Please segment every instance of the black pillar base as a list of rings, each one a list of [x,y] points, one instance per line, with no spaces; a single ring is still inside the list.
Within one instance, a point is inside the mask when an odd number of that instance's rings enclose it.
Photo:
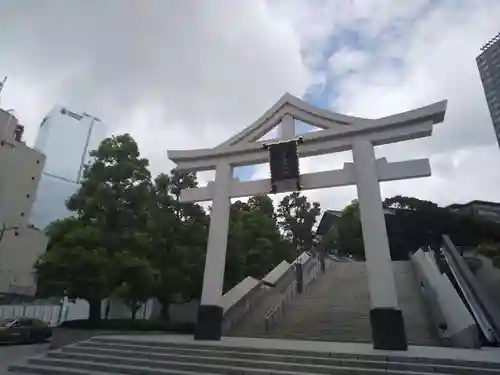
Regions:
[[[382,350],[407,350],[408,348],[403,316],[401,310],[390,308],[376,308],[371,310],[370,315],[374,348]]]
[[[302,293],[303,291],[303,268],[302,264],[298,263],[296,263],[295,267],[296,275],[297,289],[297,293]]]
[[[195,329],[194,338],[196,340],[216,341],[221,339],[222,333],[223,310],[222,307],[213,305],[200,305],[198,312],[198,319],[197,324]]]

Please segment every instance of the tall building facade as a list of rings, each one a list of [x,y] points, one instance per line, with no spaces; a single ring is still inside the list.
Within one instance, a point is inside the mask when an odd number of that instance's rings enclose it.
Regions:
[[[28,221],[37,195],[37,189],[45,162],[45,156],[40,152],[27,146],[22,139],[24,128],[13,114],[0,109],[0,293],[32,295],[36,292],[36,285],[33,270],[33,266],[39,255],[45,251],[48,239],[44,233],[29,225]]]
[[[76,192],[83,174],[85,165],[90,161],[90,152],[97,148],[106,135],[105,125],[97,118],[85,113],[78,113],[61,106],[55,106],[41,122],[37,138],[34,147],[46,155],[46,160],[38,190],[37,199],[34,206],[31,218],[31,223],[38,228],[43,229],[53,221],[68,217],[72,214],[66,209],[66,202],[70,196]]]
[[[486,98],[499,146],[500,146],[500,33],[481,48],[482,52],[476,59]]]

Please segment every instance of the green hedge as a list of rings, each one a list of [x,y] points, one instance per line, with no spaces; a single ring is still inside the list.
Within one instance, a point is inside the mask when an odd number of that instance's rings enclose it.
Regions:
[[[133,321],[129,319],[109,319],[107,320],[92,321],[88,320],[76,320],[63,322],[59,326],[60,328],[90,330],[106,330],[129,331],[159,331],[179,333],[194,333],[194,323],[177,323],[159,320],[137,320]]]

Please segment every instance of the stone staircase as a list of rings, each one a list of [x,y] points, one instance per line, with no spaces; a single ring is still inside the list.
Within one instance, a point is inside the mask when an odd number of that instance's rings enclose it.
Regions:
[[[366,267],[364,262],[345,263],[341,262],[332,262],[327,273],[319,276],[307,292],[288,302],[282,320],[267,332],[263,330],[264,325],[257,326],[254,316],[251,321],[252,325],[243,322],[242,327],[234,334],[241,334],[247,337],[264,337],[299,340],[315,340],[335,342],[372,342],[371,329],[369,318],[370,306],[370,298],[367,282]],[[397,286],[399,303],[404,315],[408,341],[412,345],[428,345],[437,346],[439,342],[431,332],[431,327],[419,288],[418,282],[411,262],[393,262],[395,281]]]
[[[295,273],[286,274],[275,287],[270,287],[263,298],[259,301],[258,305],[254,308],[243,318],[241,322],[231,329],[225,336],[244,337],[256,337],[265,335],[265,325],[263,317],[265,316],[269,309],[273,308],[279,300],[281,300],[291,284],[295,281]],[[311,260],[304,268],[304,275],[308,275],[317,264],[315,260]]]
[[[159,335],[130,337],[108,336],[99,337],[52,351],[44,356],[32,358],[26,362],[11,366],[10,371],[15,374],[86,375],[122,374],[141,375],[187,375],[204,374],[249,375],[350,374],[363,375],[367,374],[422,375],[467,374],[500,375],[500,361],[487,361],[484,352],[477,356],[472,351],[452,352],[445,348],[432,348],[432,350],[411,351],[403,353],[390,353],[371,350],[370,345],[358,344],[343,344],[257,339],[227,338],[219,342],[198,342],[186,337]],[[442,357],[436,356],[436,350],[448,350]]]
[[[366,268],[364,263],[332,263],[329,272],[320,276],[307,292],[288,303],[282,321],[273,327],[263,336],[276,338],[330,341],[335,342],[371,342],[371,329],[369,320],[370,304],[369,292],[366,282]]]

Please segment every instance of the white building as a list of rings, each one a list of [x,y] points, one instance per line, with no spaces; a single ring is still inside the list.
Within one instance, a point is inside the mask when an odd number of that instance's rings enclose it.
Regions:
[[[66,209],[66,200],[77,191],[84,171],[84,167],[90,160],[89,153],[97,148],[106,135],[106,129],[101,120],[85,113],[77,113],[61,106],[55,106],[47,116],[41,122],[38,135],[34,147],[46,155],[46,161],[39,186],[37,199],[34,205],[32,216],[30,221],[35,227],[43,229],[53,221],[71,216],[71,212]]]
[[[36,287],[33,271],[33,265],[39,255],[45,251],[48,240],[44,233],[30,226],[28,222],[33,204],[36,198],[37,188],[45,161],[45,156],[40,152],[26,146],[22,140],[24,128],[11,113],[0,110],[0,233],[3,227],[3,235],[0,240],[0,293],[34,294]]]

